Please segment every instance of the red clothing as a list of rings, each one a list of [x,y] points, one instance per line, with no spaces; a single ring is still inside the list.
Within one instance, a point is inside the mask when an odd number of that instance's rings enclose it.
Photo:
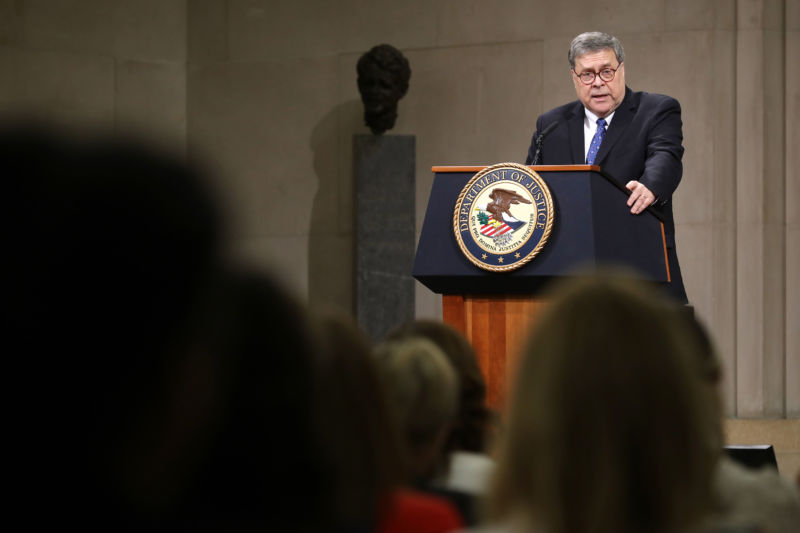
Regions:
[[[464,528],[463,520],[454,506],[446,500],[430,495],[407,489],[395,490],[383,513],[376,533],[447,533]]]

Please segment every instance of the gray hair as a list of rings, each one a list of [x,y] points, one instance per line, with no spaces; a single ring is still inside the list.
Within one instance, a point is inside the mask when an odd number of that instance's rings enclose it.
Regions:
[[[609,49],[613,50],[619,63],[624,62],[624,50],[619,40],[615,37],[609,34],[601,32],[585,32],[575,37],[571,43],[568,55],[569,62],[572,68],[574,68],[576,58],[588,53]]]
[[[407,339],[389,340],[379,343],[374,349],[381,380],[395,409],[408,443],[413,450],[429,444],[435,440],[437,433],[451,422],[457,412],[458,402],[458,382],[455,370],[445,354],[438,346],[428,339],[412,337]]]

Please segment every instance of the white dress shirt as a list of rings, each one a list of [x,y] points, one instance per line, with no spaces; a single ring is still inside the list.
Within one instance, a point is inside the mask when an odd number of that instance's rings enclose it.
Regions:
[[[587,109],[585,108],[584,131],[584,160],[585,162],[590,148],[591,142],[597,130],[597,124],[598,117]],[[613,112],[605,118],[606,122],[606,133],[615,112]]]

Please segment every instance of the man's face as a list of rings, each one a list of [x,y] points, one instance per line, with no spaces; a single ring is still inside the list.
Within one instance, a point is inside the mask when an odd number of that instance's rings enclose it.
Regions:
[[[618,65],[615,54],[611,48],[599,51],[587,53],[576,58],[574,70],[572,74],[573,82],[579,99],[587,109],[601,118],[606,117],[617,108],[624,98],[625,92],[624,63]],[[602,80],[598,73],[605,68],[617,69],[614,79],[608,82]],[[594,81],[590,84],[585,84],[577,77],[584,72],[592,72],[596,74]]]

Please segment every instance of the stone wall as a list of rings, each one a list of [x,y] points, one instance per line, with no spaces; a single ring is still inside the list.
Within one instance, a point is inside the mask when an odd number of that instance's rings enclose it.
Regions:
[[[1,112],[34,117],[73,126],[107,128],[139,133],[181,152],[185,150],[186,130],[186,0],[139,0],[135,2],[100,0],[0,0],[0,108]]]

